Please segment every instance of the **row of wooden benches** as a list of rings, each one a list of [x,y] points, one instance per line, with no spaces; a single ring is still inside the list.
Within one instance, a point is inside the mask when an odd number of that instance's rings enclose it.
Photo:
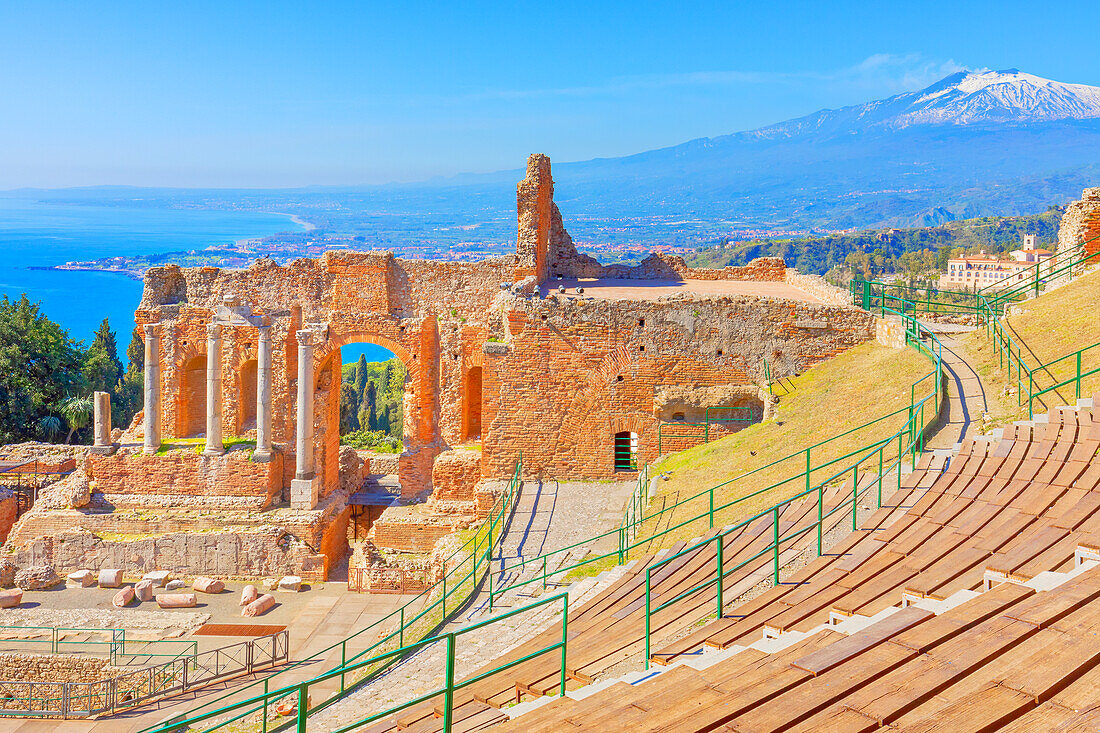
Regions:
[[[599,674],[644,652],[646,570],[652,568],[650,595],[653,608],[688,591],[716,575],[717,536],[721,533],[725,571],[724,598],[728,604],[770,577],[773,569],[773,517],[762,516],[740,529],[715,528],[698,540],[710,542],[658,568],[654,564],[683,550],[690,543],[678,542],[662,553],[647,555],[634,561],[629,572],[569,617],[567,669],[571,683],[590,684]],[[560,662],[556,655],[550,654],[527,661],[459,691],[455,698],[456,731],[476,729],[506,719],[498,709],[527,697],[554,693],[559,686]],[[650,631],[656,644],[677,637],[717,609],[717,588],[712,584],[687,595],[669,608],[650,615]],[[441,730],[442,703],[440,699],[414,707],[365,729],[370,733],[406,730],[415,732]],[[818,506],[815,494],[783,506],[779,516],[781,537],[796,535],[797,530],[816,527]],[[851,521],[850,506],[852,490],[850,479],[824,490],[824,514],[837,507],[845,507],[826,519],[824,532]],[[471,677],[548,646],[562,637],[559,623],[477,670]],[[817,533],[810,530],[780,544],[780,564],[785,566],[802,553],[814,552]],[[907,479],[903,495],[908,497],[922,480],[930,482],[943,467],[944,458],[927,457]],[[874,490],[875,476],[861,476],[860,489]]]

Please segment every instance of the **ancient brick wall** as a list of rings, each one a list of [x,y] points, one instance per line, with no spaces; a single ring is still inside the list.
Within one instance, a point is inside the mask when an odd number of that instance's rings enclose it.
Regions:
[[[657,442],[656,391],[663,385],[749,385],[763,381],[763,359],[767,359],[774,374],[794,374],[874,336],[874,318],[862,311],[778,300],[761,300],[747,297],[699,298],[678,296],[665,300],[644,302],[555,299],[520,301],[508,312],[510,340],[503,349],[494,346],[485,353],[483,474],[494,477],[506,476],[521,452],[527,474],[609,479],[614,476],[614,434],[631,431],[639,437],[639,460],[646,463],[655,457]]]
[[[147,456],[133,450],[123,450],[113,455],[90,455],[86,462],[86,471],[96,492],[118,494],[168,494],[198,496],[277,496],[282,488],[281,455],[267,463],[254,463],[249,458],[251,450],[230,450],[223,456],[200,456],[189,450],[173,451],[163,455]]]
[[[1100,250],[1100,188],[1088,188],[1083,191],[1081,200],[1071,203],[1062,218],[1059,233],[1059,250],[1065,250],[1086,241],[1086,253],[1092,254]]]
[[[472,503],[475,499],[475,489],[480,479],[480,452],[469,450],[445,451],[434,461],[432,477],[433,488],[432,501],[438,503],[461,501]]]

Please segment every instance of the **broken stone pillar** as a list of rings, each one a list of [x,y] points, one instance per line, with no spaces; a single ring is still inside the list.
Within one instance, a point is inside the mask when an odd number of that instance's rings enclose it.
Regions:
[[[263,324],[259,327],[256,404],[256,448],[252,460],[256,462],[267,462],[271,460],[271,387],[272,343],[271,328],[266,315]]]
[[[298,358],[297,413],[296,436],[296,472],[291,484],[291,507],[297,509],[315,509],[318,496],[313,457],[314,429],[314,374],[313,333],[308,330],[300,330],[295,333],[299,342]]]
[[[207,386],[206,405],[207,409],[206,424],[206,447],[203,454],[209,456],[219,456],[225,453],[222,435],[222,388],[221,365],[221,327],[217,324],[210,324],[207,329]]]
[[[96,391],[94,395],[94,420],[93,424],[94,436],[94,442],[90,452],[97,455],[112,455],[117,449],[117,445],[112,444],[111,435],[111,425],[112,421],[111,410],[111,399],[109,393]]]
[[[159,364],[160,340],[154,325],[145,325],[143,329],[145,345],[144,368],[144,442],[143,453],[154,454],[161,446],[160,423],[160,373]]]

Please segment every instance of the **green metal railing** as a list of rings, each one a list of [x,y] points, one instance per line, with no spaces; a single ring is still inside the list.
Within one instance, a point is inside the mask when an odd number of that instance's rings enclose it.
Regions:
[[[711,587],[715,587],[717,617],[722,618],[725,601],[725,578],[768,554],[772,556],[772,581],[779,582],[781,548],[816,530],[817,555],[822,554],[824,526],[832,516],[851,507],[852,531],[857,530],[859,498],[873,487],[876,491],[876,506],[881,507],[885,478],[896,471],[897,487],[900,491],[903,462],[908,457],[915,466],[916,455],[924,448],[924,431],[928,424],[925,418],[925,404],[929,405],[929,413],[937,414],[941,402],[942,366],[942,346],[935,334],[927,330],[912,316],[894,311],[906,324],[907,344],[924,354],[934,363],[932,371],[912,384],[907,422],[893,434],[821,464],[818,468],[832,469],[825,478],[811,485],[811,448],[806,449],[805,490],[735,524],[714,536],[649,565],[646,570],[645,613],[645,666],[649,668],[651,654],[652,622],[654,615]],[[654,606],[652,577],[670,563],[690,553],[699,553],[711,544],[715,543],[715,575]],[[725,542],[762,518],[771,518],[772,543],[729,568],[725,562]],[[784,536],[781,531],[780,516],[787,507],[808,497],[813,497],[816,503],[816,517],[798,528],[789,528]],[[825,490],[851,476],[851,496],[830,509],[825,510]],[[934,383],[927,394],[916,400],[915,391],[930,378]],[[860,489],[860,475],[869,471],[876,475]],[[753,493],[772,490],[787,482],[782,482]],[[722,509],[749,498],[747,495],[725,505]]]
[[[746,426],[755,422],[759,422],[763,418],[762,410],[756,411],[751,407],[733,406],[707,407],[704,414],[704,422],[694,422],[690,423],[681,421],[663,422],[658,423],[658,456],[663,455],[664,449],[664,441],[668,439],[688,439],[701,440],[705,443],[709,443],[712,432],[711,426],[740,425]],[[738,411],[743,415],[739,417],[712,417],[712,413]],[[699,430],[683,432],[683,428],[703,428]],[[729,431],[720,431],[717,437],[724,437]],[[681,430],[681,432],[666,432],[669,430]]]
[[[556,577],[566,576],[587,566],[612,560],[618,565],[626,563],[635,549],[652,546],[654,542],[704,519],[712,530],[722,513],[776,490],[798,491],[800,496],[811,490],[816,477],[842,463],[845,476],[852,471],[852,464],[846,462],[869,450],[883,458],[888,441],[899,440],[899,453],[915,462],[916,455],[923,450],[925,429],[937,415],[942,396],[942,347],[937,337],[925,329],[911,316],[886,309],[911,325],[906,330],[909,345],[925,354],[933,363],[933,368],[911,386],[909,405],[777,460],[744,473],[650,513],[645,512],[648,488],[648,473],[644,485],[641,479],[627,502],[623,520],[618,528],[533,558],[518,558],[509,563],[502,558],[494,576],[519,575],[528,567],[535,567],[530,578],[497,585],[490,590],[490,604],[502,593],[537,583],[546,588]],[[845,451],[837,457],[815,459],[832,444],[857,432],[872,429],[904,415],[904,425],[887,439],[877,438],[854,450]],[[719,505],[717,490],[727,489],[783,464],[796,467],[794,474]],[[706,508],[662,529],[644,533],[647,524],[657,527],[664,517],[704,497],[707,502]],[[577,550],[602,546],[611,549],[587,555],[579,561],[555,567],[556,562]],[[917,399],[916,392],[922,386],[929,392]]]
[[[310,706],[310,688],[338,679],[343,691],[345,676],[358,672],[368,675],[386,667],[408,654],[441,643],[446,645],[442,686],[338,728],[331,733],[345,733],[434,698],[442,697],[443,729],[445,733],[452,732],[455,692],[541,655],[556,651],[560,652],[559,696],[566,692],[566,662],[568,638],[568,593],[560,593],[455,631],[423,639],[387,652],[351,662],[303,682],[284,686],[201,714],[166,722],[148,730],[164,733],[173,731],[194,730],[194,726],[207,721],[215,723],[205,731],[217,730],[252,715],[260,714],[259,729],[267,733],[269,709],[286,701],[292,703],[293,719],[269,730],[293,730],[297,733],[305,733],[309,715],[327,707],[338,698],[330,698],[321,704]],[[456,646],[459,638],[473,631],[548,605],[561,603],[562,633],[559,641],[456,683]],[[228,715],[228,719],[214,720]]]
[[[385,645],[395,643],[397,649],[405,647],[408,640],[435,629],[452,613],[463,605],[490,572],[492,557],[514,508],[522,481],[522,454],[505,490],[495,503],[487,522],[482,523],[473,536],[442,562],[445,569],[456,557],[462,556],[437,582],[395,611],[339,641],[313,653],[305,658],[283,666],[276,672],[243,688],[237,689],[192,709],[192,713],[217,705],[249,689],[262,687],[264,695],[268,694],[274,679],[303,665],[322,661],[338,648],[341,656],[338,670],[378,650]],[[356,653],[351,643],[367,639],[373,631],[379,638]],[[346,691],[347,674],[341,676],[340,698]],[[151,726],[139,732],[160,731],[160,726]],[[365,677],[354,681],[353,687],[367,681]],[[368,665],[356,665],[357,670],[365,669]],[[368,670],[374,675],[382,669]],[[264,731],[268,730],[265,716]],[[393,662],[398,658],[390,654]]]
[[[139,659],[176,658],[197,655],[197,641],[177,640],[143,640],[127,639],[125,629],[119,628],[54,627],[44,626],[0,625],[0,635],[10,632],[23,633],[38,632],[37,636],[18,638],[0,636],[0,648],[13,647],[21,651],[50,654],[64,654],[68,653],[88,655],[106,654],[114,666],[127,666]],[[104,638],[66,638],[74,635],[91,636]]]

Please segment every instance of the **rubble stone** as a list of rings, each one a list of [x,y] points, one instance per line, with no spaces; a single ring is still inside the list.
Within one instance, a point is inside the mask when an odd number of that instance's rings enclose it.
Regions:
[[[196,591],[212,594],[222,593],[226,588],[223,581],[206,577],[200,577],[195,579],[192,585]]]
[[[15,575],[14,582],[21,590],[41,590],[51,588],[61,583],[62,579],[57,574],[52,567],[43,565],[28,567],[20,571]]]
[[[14,608],[19,606],[22,600],[23,590],[17,588],[0,591],[0,608]]]
[[[112,605],[118,608],[122,608],[126,606],[130,603],[135,600],[136,593],[133,586],[127,586],[120,589],[112,598]]]
[[[152,581],[147,579],[144,579],[133,585],[136,599],[140,602],[145,602],[153,600],[154,594],[154,585]]]
[[[171,578],[169,571],[157,570],[145,574],[142,579],[151,581],[155,587],[164,587]]]
[[[123,574],[121,569],[101,569],[98,578],[98,583],[101,588],[117,588],[121,586]]]
[[[301,591],[302,581],[300,576],[285,576],[278,581],[278,591],[297,592]]]
[[[263,594],[242,609],[242,616],[247,617],[253,617],[263,615],[276,605],[276,601],[275,597],[269,594]]]
[[[163,593],[156,596],[156,600],[159,607],[163,609],[186,608],[191,608],[197,606],[197,596],[193,593]]]
[[[0,561],[0,588],[11,588],[15,582],[15,576],[19,569],[17,565],[7,558]]]
[[[256,600],[260,595],[256,585],[246,585],[242,590],[241,600],[239,606],[245,606]]]
[[[89,570],[81,570],[76,572],[68,573],[66,581],[66,585],[70,587],[75,587],[84,588],[93,586],[96,582],[96,576]]]

